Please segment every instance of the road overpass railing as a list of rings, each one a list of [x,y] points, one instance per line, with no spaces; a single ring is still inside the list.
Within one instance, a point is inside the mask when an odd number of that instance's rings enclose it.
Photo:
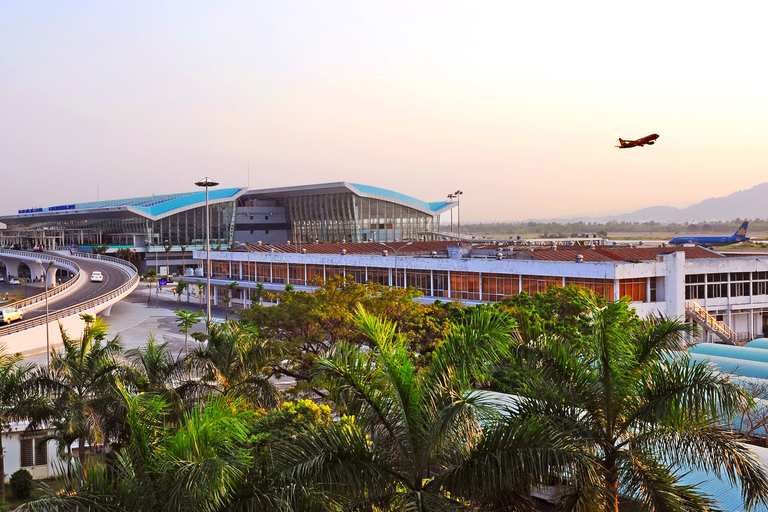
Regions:
[[[74,261],[70,259],[46,253],[42,254],[38,252],[19,251],[15,251],[0,249],[0,254],[8,254],[12,256],[22,256],[33,260],[50,261],[54,261],[66,266],[72,270],[75,275],[74,277],[58,286],[48,289],[48,296],[49,300],[53,297],[74,285],[81,279],[80,266]],[[19,309],[45,301],[46,294],[43,293],[14,302],[9,305]]]
[[[132,289],[138,282],[140,278],[137,268],[131,263],[121,259],[98,255],[87,255],[86,257],[99,260],[107,261],[127,268],[126,272],[130,275],[133,274],[129,281],[125,283],[118,288],[102,295],[71,307],[50,312],[48,315],[48,321],[58,320],[73,315],[81,313],[101,304],[112,300],[124,294]],[[46,316],[40,316],[31,319],[13,323],[0,328],[0,337],[4,335],[19,332],[34,327],[46,324]],[[17,255],[19,251],[13,251]]]

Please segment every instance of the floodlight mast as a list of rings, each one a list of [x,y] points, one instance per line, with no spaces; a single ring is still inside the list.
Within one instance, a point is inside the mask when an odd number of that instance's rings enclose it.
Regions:
[[[206,291],[207,313],[206,319],[207,329],[210,329],[211,313],[211,299],[210,295],[211,285],[211,266],[210,243],[210,225],[209,202],[209,188],[214,187],[220,184],[207,176],[201,180],[195,183],[195,186],[204,187],[206,200],[205,208],[206,214]]]
[[[49,312],[48,289],[48,276],[50,268],[56,263],[52,260],[49,260],[45,266],[42,260],[39,259],[35,261],[42,267],[45,290],[45,302],[46,310],[45,314],[46,332],[46,358],[47,366],[50,366],[50,348],[49,325]]]

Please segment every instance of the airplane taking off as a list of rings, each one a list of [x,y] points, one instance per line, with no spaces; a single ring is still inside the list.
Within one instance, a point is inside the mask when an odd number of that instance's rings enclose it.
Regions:
[[[748,222],[744,222],[732,236],[680,236],[669,240],[669,244],[675,245],[690,244],[698,244],[706,247],[728,245],[749,241],[751,238],[746,236]]]
[[[651,145],[655,144],[656,139],[660,138],[658,134],[652,134],[636,140],[624,140],[620,138],[617,140],[620,142],[620,146],[614,146],[621,148],[628,148],[640,146],[641,147],[647,144]]]

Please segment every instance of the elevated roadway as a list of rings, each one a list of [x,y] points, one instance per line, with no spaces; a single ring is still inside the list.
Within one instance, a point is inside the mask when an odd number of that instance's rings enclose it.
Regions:
[[[26,290],[36,290],[37,294],[12,305],[24,311],[24,320],[0,327],[0,342],[6,344],[8,350],[14,352],[33,353],[61,343],[58,327],[50,327],[59,323],[74,337],[79,337],[84,324],[79,315],[86,314],[94,316],[100,313],[108,316],[112,305],[128,295],[138,286],[139,278],[137,269],[130,263],[111,257],[88,255],[69,256],[61,254],[2,250],[0,254],[0,259],[7,267],[24,261],[36,277],[42,275],[44,267],[53,261],[49,274],[49,284],[53,285],[54,268],[64,269],[74,274],[73,278],[59,286],[53,286],[49,289],[48,308],[49,327],[46,334],[46,316],[44,283],[35,283],[26,286]],[[103,273],[103,282],[90,282],[91,273],[97,270]]]

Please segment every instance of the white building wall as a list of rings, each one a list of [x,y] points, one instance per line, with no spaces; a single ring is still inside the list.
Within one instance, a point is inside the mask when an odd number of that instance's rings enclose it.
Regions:
[[[233,269],[238,269],[242,262],[271,262],[277,264],[296,263],[303,264],[381,268],[390,269],[449,271],[539,276],[566,278],[609,280],[614,281],[615,299],[619,298],[619,281],[627,279],[647,279],[648,301],[632,303],[641,317],[656,312],[681,318],[685,316],[686,274],[726,273],[768,271],[768,257],[710,258],[686,259],[684,251],[661,252],[656,260],[637,262],[593,262],[521,260],[470,257],[440,258],[397,256],[338,254],[302,254],[298,245],[296,253],[242,252],[212,252],[212,259],[233,262]],[[768,295],[752,295],[743,297],[727,297],[703,300],[699,302],[712,314],[723,314],[725,323],[735,323],[731,328],[749,338],[762,336],[764,319],[768,319]],[[264,284],[267,290],[282,290],[283,284]],[[194,258],[203,261],[206,251],[195,251]],[[655,283],[656,300],[650,303],[650,292]],[[256,285],[252,282],[240,285],[251,289]],[[224,285],[230,281],[222,280],[219,284]],[[311,289],[297,285],[296,289]],[[424,297],[428,300],[438,297]]]

